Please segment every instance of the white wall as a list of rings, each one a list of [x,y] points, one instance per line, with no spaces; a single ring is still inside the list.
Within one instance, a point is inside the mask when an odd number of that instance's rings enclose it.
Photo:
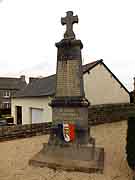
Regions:
[[[89,74],[88,73],[84,74],[84,82],[85,94],[88,100],[90,101],[91,105],[103,104],[120,103],[129,103],[130,101],[129,95],[121,86],[116,80],[104,66],[100,64],[99,64],[91,70]]]
[[[48,103],[51,102],[51,98],[47,97],[48,98],[44,97],[40,97],[42,98],[12,98],[11,103],[11,110],[12,116],[14,117],[14,121],[15,125],[17,121],[16,118],[16,106],[22,106],[22,124],[30,124],[31,122],[31,108],[36,108],[43,109],[43,118],[44,116],[43,122],[47,122],[52,121],[52,111],[50,106],[48,106]]]

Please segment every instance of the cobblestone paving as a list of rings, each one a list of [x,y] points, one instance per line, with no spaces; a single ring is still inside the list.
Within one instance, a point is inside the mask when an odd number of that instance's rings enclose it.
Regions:
[[[28,166],[28,160],[42,148],[42,143],[47,142],[49,136],[39,136],[31,138],[17,140],[5,142],[0,143],[0,180],[84,180],[124,180],[132,180],[130,168],[129,170],[126,160],[125,148],[127,124],[125,120],[121,122],[113,123],[109,124],[94,126],[91,131],[92,135],[96,138],[96,142],[97,146],[101,146],[105,148],[105,163],[104,174],[91,174],[76,172],[66,172],[61,170],[55,171],[51,169],[47,168],[42,168]]]

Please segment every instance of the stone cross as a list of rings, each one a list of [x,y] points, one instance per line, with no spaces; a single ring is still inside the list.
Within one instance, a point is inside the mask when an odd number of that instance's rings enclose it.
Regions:
[[[65,14],[67,14],[67,16],[63,18],[61,18],[61,24],[64,25],[66,24],[66,31],[64,35],[64,38],[67,39],[75,39],[75,35],[73,31],[73,25],[74,23],[78,23],[78,16],[73,16],[73,12],[71,11],[69,11]]]
[[[62,169],[71,171],[94,172],[103,172],[104,164],[104,149],[95,146],[95,139],[92,138],[90,134],[90,128],[88,122],[89,101],[85,98],[83,78],[82,59],[81,50],[83,47],[81,40],[76,40],[75,35],[73,31],[73,24],[78,22],[78,16],[73,16],[73,11],[68,11],[67,16],[61,19],[62,25],[66,24],[66,31],[64,35],[64,39],[59,42],[55,44],[57,48],[57,54],[56,91],[55,95],[51,101],[50,105],[52,108],[52,125],[50,131],[50,135],[49,140],[47,144],[44,143],[43,149],[30,160],[28,163],[37,166],[42,167],[46,166],[55,169]]]

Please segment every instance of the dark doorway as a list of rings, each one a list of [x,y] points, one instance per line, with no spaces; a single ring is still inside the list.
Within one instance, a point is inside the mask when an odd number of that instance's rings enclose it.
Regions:
[[[16,106],[16,114],[17,124],[22,124],[22,107],[20,106]]]

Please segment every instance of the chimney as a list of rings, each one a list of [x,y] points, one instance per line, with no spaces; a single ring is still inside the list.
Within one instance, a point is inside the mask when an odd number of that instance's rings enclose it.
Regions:
[[[25,81],[25,75],[21,75],[20,77],[21,81]]]
[[[35,82],[33,81],[37,80],[41,78],[29,77],[29,84]]]

